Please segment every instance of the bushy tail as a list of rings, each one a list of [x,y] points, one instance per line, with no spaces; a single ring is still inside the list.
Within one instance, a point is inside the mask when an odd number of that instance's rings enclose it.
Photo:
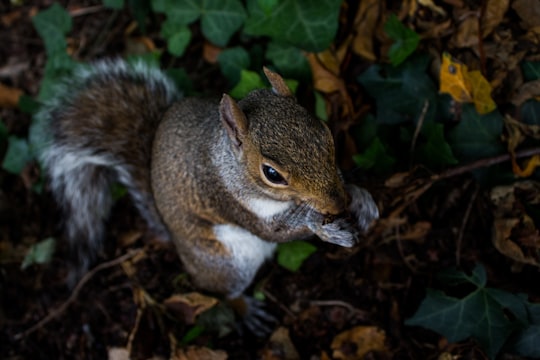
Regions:
[[[164,112],[180,95],[171,81],[162,72],[143,63],[128,64],[122,61],[102,61],[79,71],[57,86],[54,98],[46,104],[38,116],[38,120],[47,139],[47,144],[41,152],[40,159],[50,178],[50,187],[63,213],[63,222],[73,253],[69,261],[76,265],[70,277],[72,282],[85,272],[95,259],[102,245],[105,232],[104,225],[112,207],[111,183],[118,182],[126,186],[135,204],[152,229],[162,232],[166,232],[154,204],[150,184],[150,160],[153,137]]]

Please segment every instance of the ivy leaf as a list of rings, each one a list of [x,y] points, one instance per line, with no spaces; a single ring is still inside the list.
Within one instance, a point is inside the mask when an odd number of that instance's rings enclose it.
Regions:
[[[293,46],[284,45],[276,42],[271,42],[268,46],[266,54],[266,58],[272,62],[277,68],[281,76],[288,78],[292,78],[301,79],[306,81],[311,79],[311,72],[309,64],[306,58],[303,54],[301,50]]]
[[[400,64],[416,50],[420,40],[420,36],[415,32],[401,23],[395,14],[391,14],[384,26],[384,30],[389,37],[394,40],[394,44],[390,48],[388,54],[391,63],[395,66]]]
[[[201,22],[203,34],[213,43],[219,46],[225,46],[228,42],[233,33],[237,31],[242,25],[246,18],[246,13],[241,2],[237,0],[205,0],[205,7],[202,11],[202,18]]]
[[[503,129],[503,119],[499,112],[495,111],[484,115],[479,115],[472,104],[464,104],[462,114],[461,121],[449,133],[448,139],[454,153],[459,159],[474,160],[499,154],[504,151],[500,137]]]
[[[241,71],[250,67],[250,57],[248,53],[244,48],[240,47],[235,47],[224,50],[220,53],[218,57],[218,61],[222,74],[228,79],[231,84],[236,84],[240,81],[241,75]]]
[[[57,3],[55,3],[47,9],[39,13],[32,18],[33,25],[45,44],[45,48],[48,56],[51,57],[57,54],[65,52],[67,45],[65,40],[65,36],[72,28],[72,19],[67,11]]]
[[[381,141],[379,137],[376,137],[371,143],[365,151],[359,154],[353,156],[353,159],[358,166],[363,169],[372,169],[380,172],[384,172],[390,169],[395,162],[395,158],[389,155],[384,145]]]
[[[48,238],[32,246],[28,251],[21,265],[22,271],[31,265],[36,264],[44,264],[50,262],[55,249],[56,241],[54,238]]]
[[[271,12],[266,12],[267,8],[262,9],[260,1],[248,1],[249,18],[247,18],[244,30],[248,35],[263,36],[269,36],[277,41],[293,45],[305,50],[317,52],[326,49],[333,40],[337,30],[339,13],[341,4],[341,0],[318,0],[316,7],[311,0],[283,0],[273,7]]]
[[[167,41],[168,51],[172,54],[176,56],[181,56],[184,52],[191,39],[191,32],[189,28],[185,25],[178,22],[171,21],[168,17],[167,20],[163,22],[161,30],[161,34]]]
[[[241,75],[240,82],[230,91],[230,95],[235,98],[239,99],[244,97],[250,92],[254,90],[266,87],[265,83],[263,81],[258,73],[252,71],[246,70],[242,70]]]
[[[408,325],[420,326],[435,331],[444,336],[451,342],[457,342],[473,336],[480,343],[486,352],[489,358],[494,359],[503,346],[515,331],[527,325],[523,323],[524,317],[524,297],[518,296],[495,289],[485,287],[486,281],[486,275],[484,267],[478,264],[470,275],[454,270],[448,270],[438,275],[439,279],[448,281],[453,285],[467,283],[475,285],[476,289],[462,298],[451,297],[438,290],[428,289],[426,297],[415,314],[404,323]],[[509,310],[518,320],[511,319],[506,315],[505,310]]]
[[[8,138],[8,147],[2,164],[2,168],[7,171],[13,174],[20,174],[28,162],[32,160],[32,154],[30,148],[26,139],[19,138],[13,135]]]
[[[302,241],[294,241],[292,242],[279,244],[277,250],[277,260],[278,264],[287,269],[293,272],[296,272],[307,258],[316,251],[316,247],[310,243]]]
[[[532,81],[540,79],[540,61],[535,61],[531,62],[529,61],[525,61],[521,63],[521,67],[523,74],[525,82]]]
[[[422,128],[422,134],[428,139],[424,144],[420,145],[418,151],[424,163],[432,166],[451,165],[459,163],[453,154],[452,150],[445,138],[444,133],[444,127],[442,124],[431,122],[426,122]]]
[[[518,334],[515,341],[512,345],[512,350],[519,355],[531,358],[540,358],[540,324],[536,324],[528,327],[519,333]]]
[[[532,125],[540,125],[540,102],[536,100],[532,99],[527,101],[522,105],[520,109],[521,119],[525,124]]]
[[[117,10],[121,10],[124,6],[124,0],[103,0],[103,3],[105,7],[111,8]]]
[[[428,107],[424,118],[425,122],[434,121],[435,115],[440,112],[440,100],[435,84],[427,74],[426,69],[429,63],[429,58],[425,56],[415,56],[398,67],[375,65],[370,66],[358,79],[367,92],[376,100],[377,114],[377,121],[381,124],[396,124],[408,122],[417,122],[427,101]]]
[[[154,11],[166,13],[168,21],[176,27],[185,26],[199,19],[201,20],[201,28],[203,33],[208,40],[218,46],[225,46],[228,42],[230,38],[242,25],[246,17],[246,13],[242,3],[238,0],[206,0],[202,1],[192,0],[184,0],[180,1],[170,0],[152,0],[152,6]],[[167,25],[172,27],[173,25]]]

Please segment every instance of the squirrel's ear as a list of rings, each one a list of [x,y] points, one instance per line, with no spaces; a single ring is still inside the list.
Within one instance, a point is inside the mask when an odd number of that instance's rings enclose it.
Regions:
[[[226,94],[223,94],[219,107],[220,118],[229,135],[230,138],[237,148],[240,148],[247,131],[248,124],[247,119],[235,100]]]
[[[288,97],[294,97],[291,91],[283,79],[280,75],[270,70],[266,67],[263,67],[263,72],[264,70],[265,75],[272,86],[272,89],[275,94]]]

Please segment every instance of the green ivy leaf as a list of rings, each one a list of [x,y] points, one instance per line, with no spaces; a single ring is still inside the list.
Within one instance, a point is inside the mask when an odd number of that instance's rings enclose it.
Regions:
[[[30,148],[26,139],[22,139],[12,135],[8,139],[8,148],[5,155],[2,165],[3,169],[13,174],[20,174],[28,162],[32,160],[32,154]]]
[[[28,251],[21,265],[21,269],[23,270],[30,266],[34,264],[44,264],[50,262],[54,253],[56,242],[55,238],[48,238],[32,246]]]
[[[532,99],[525,102],[520,108],[521,120],[525,123],[529,125],[540,125],[540,102],[536,100]]]
[[[323,95],[317,91],[314,91],[315,103],[315,113],[316,117],[326,122],[328,121],[328,116],[326,107],[326,103],[325,99]]]
[[[477,265],[471,275],[455,270],[447,270],[438,275],[439,279],[448,281],[453,285],[467,283],[475,285],[476,289],[461,299],[449,296],[440,291],[428,289],[426,297],[415,314],[404,323],[408,325],[419,326],[435,331],[444,336],[451,342],[458,342],[470,337],[475,338],[483,347],[489,358],[494,359],[503,346],[510,338],[512,334],[528,325],[525,320],[525,297],[508,293],[500,290],[485,287],[486,281],[486,273],[483,266]],[[510,311],[516,319],[511,318],[506,315],[505,310]]]
[[[503,129],[503,119],[498,111],[494,111],[488,114],[483,115],[479,115],[472,104],[464,104],[460,122],[449,133],[449,143],[454,153],[458,158],[466,160],[474,160],[499,154],[504,151],[500,137]]]
[[[243,24],[246,18],[246,12],[241,2],[237,0],[206,0],[201,22],[203,34],[213,43],[219,46],[225,46],[231,37]]]
[[[220,53],[218,57],[218,61],[222,74],[228,79],[231,84],[236,84],[240,81],[241,75],[241,71],[250,67],[250,57],[248,52],[244,48],[240,47],[235,47],[224,50]]]
[[[235,98],[239,99],[243,98],[250,92],[256,89],[266,88],[266,86],[258,73],[252,71],[246,70],[242,70],[241,75],[240,82],[230,91],[230,95]]]
[[[515,342],[512,345],[512,350],[519,355],[531,358],[540,358],[540,324],[536,324],[528,327],[522,331],[517,334]]]
[[[283,43],[287,43],[308,51],[321,51],[327,48],[333,40],[337,30],[341,0],[319,0],[315,6],[311,0],[281,0],[278,5],[273,7],[271,13],[262,8],[257,0],[249,0],[248,5],[249,18],[247,18],[244,30],[248,35],[263,36],[269,36],[275,40]]]
[[[163,22],[161,29],[161,34],[167,42],[168,51],[172,54],[176,56],[182,56],[185,50],[191,39],[191,31],[186,25],[173,21],[169,18]]]
[[[392,166],[395,162],[395,158],[389,155],[386,148],[382,142],[379,137],[375,137],[371,143],[365,151],[359,154],[353,156],[353,159],[358,166],[363,169],[372,169],[376,171],[383,172],[388,171]]]
[[[0,144],[1,144],[8,139],[8,130],[6,125],[0,120]]]
[[[293,78],[308,81],[311,77],[311,72],[309,64],[306,58],[303,54],[301,50],[295,47],[281,44],[272,41],[268,46],[266,54],[266,59],[270,60],[276,67],[280,75],[287,78]]]
[[[72,19],[67,11],[57,3],[55,3],[47,9],[39,13],[32,18],[33,25],[45,44],[45,48],[48,56],[50,57],[60,53],[65,53],[67,45],[65,40],[65,36],[72,28]]]
[[[505,315],[501,307],[486,291],[478,290],[461,299],[450,297],[439,291],[429,290],[418,311],[409,319],[404,324],[424,327],[435,331],[444,336],[451,342],[458,342],[470,337],[476,338],[482,345],[490,358],[494,359],[497,354],[513,331],[513,325]]]
[[[312,244],[307,242],[301,241],[294,241],[292,242],[279,244],[277,250],[277,260],[278,264],[287,269],[293,272],[296,272],[307,258],[316,251],[317,248]]]
[[[358,79],[368,93],[376,100],[377,116],[377,122],[381,124],[397,124],[409,122],[416,123],[420,117],[427,102],[428,107],[424,117],[424,122],[435,121],[435,115],[440,112],[440,99],[436,86],[427,74],[426,70],[430,60],[427,56],[415,56],[398,67],[375,65],[370,66]]]
[[[105,7],[111,8],[116,10],[120,10],[123,9],[124,5],[124,0],[103,0],[103,3]]]
[[[276,7],[279,3],[279,0],[257,0],[257,2],[259,6],[265,13],[269,15]]]
[[[416,50],[420,40],[420,36],[415,32],[402,24],[395,14],[391,14],[384,26],[384,29],[386,33],[394,42],[390,48],[388,54],[391,63],[395,66],[399,65]]]
[[[167,25],[176,27],[185,26],[199,19],[201,20],[201,29],[206,38],[213,43],[219,46],[225,46],[228,42],[230,38],[242,25],[246,17],[246,13],[242,3],[238,0],[183,0],[179,1],[171,0],[152,0],[152,8],[157,12],[162,12],[167,14],[167,22],[175,25]]]
[[[426,137],[427,141],[418,147],[418,151],[423,163],[432,166],[440,166],[457,164],[458,162],[454,156],[451,148],[444,136],[444,127],[442,124],[431,122],[426,122],[422,128],[422,135]]]
[[[525,61],[521,63],[521,67],[525,81],[532,81],[540,79],[540,61]]]

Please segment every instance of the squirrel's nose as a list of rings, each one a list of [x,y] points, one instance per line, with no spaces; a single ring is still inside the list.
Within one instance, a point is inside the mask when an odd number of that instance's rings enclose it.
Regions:
[[[336,188],[331,190],[329,194],[327,207],[326,209],[327,215],[339,215],[343,213],[346,209],[349,201],[346,192],[342,189],[338,189]]]

